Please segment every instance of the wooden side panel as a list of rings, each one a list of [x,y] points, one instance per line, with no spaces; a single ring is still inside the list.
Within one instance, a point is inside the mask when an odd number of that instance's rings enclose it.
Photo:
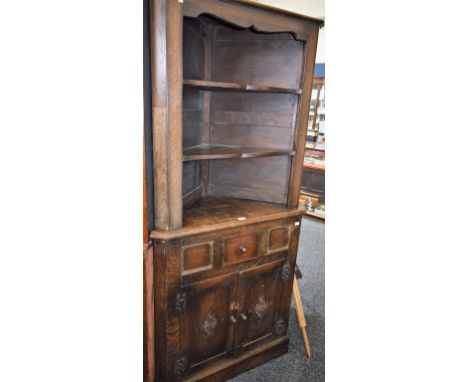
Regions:
[[[304,157],[305,143],[306,138],[313,79],[318,33],[319,30],[318,26],[310,25],[308,40],[305,46],[305,51],[303,69],[302,93],[299,99],[299,106],[295,139],[295,146],[296,154],[292,161],[292,168],[289,185],[288,208],[297,208],[299,199],[300,188]]]
[[[289,178],[290,160],[288,156],[278,156],[276,157],[250,158],[219,160],[212,161],[210,171],[210,193],[214,196],[222,196],[263,201],[267,201],[277,203],[286,203],[287,199],[287,183]]]
[[[146,246],[145,244],[143,256],[143,269],[144,275],[143,279],[144,283],[143,288],[144,310],[144,321],[143,325],[144,329],[144,350],[143,354],[144,358],[144,382],[153,382],[155,379],[155,343],[154,320],[154,288],[153,265],[153,245]]]
[[[150,13],[151,21],[151,57],[153,144],[155,197],[156,205],[157,228],[165,230],[182,227],[182,84],[182,3],[176,1],[152,0]]]

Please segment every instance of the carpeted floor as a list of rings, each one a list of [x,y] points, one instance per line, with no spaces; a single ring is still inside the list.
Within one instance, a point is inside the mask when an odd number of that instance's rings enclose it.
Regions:
[[[234,382],[323,382],[325,378],[325,326],[324,307],[325,303],[324,292],[325,261],[324,248],[325,224],[304,218],[302,223],[297,263],[304,277],[298,281],[307,323],[307,330],[312,353],[312,360],[307,359],[297,322],[294,307],[294,301],[292,304],[289,324],[290,344],[288,353],[280,357],[229,380]]]

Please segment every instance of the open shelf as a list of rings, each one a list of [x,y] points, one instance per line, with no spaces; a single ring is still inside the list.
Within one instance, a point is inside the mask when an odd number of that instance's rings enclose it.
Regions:
[[[183,83],[185,87],[186,86],[193,87],[204,90],[216,90],[239,91],[258,92],[281,93],[285,93],[300,94],[302,93],[301,89],[287,88],[267,86],[261,86],[246,84],[235,83],[214,81],[200,80],[188,79],[184,79]]]
[[[190,207],[183,209],[183,228],[171,230],[156,230],[151,233],[150,238],[155,239],[167,240],[198,234],[212,232],[213,228],[220,229],[227,229],[244,226],[246,222],[257,223],[269,221],[278,219],[303,215],[305,211],[297,209],[289,209],[281,204],[235,198],[206,196],[200,199]]]
[[[183,161],[187,161],[211,159],[247,158],[273,156],[294,155],[295,151],[290,150],[260,147],[232,146],[221,145],[201,144],[202,145],[193,146],[183,150]]]

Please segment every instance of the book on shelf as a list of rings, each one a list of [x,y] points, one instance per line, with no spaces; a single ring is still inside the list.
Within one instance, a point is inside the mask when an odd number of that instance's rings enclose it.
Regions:
[[[305,156],[310,156],[323,157],[325,156],[325,152],[320,150],[310,149],[306,149],[305,152]]]

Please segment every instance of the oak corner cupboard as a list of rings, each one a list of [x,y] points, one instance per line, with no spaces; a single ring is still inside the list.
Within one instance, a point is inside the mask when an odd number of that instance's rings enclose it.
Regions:
[[[147,225],[153,256],[145,273],[145,378],[148,382],[201,381],[223,381],[287,352],[289,339],[287,332],[293,279],[302,213],[298,204],[318,32],[322,21],[247,1],[223,0],[146,0],[144,10],[145,168]]]

